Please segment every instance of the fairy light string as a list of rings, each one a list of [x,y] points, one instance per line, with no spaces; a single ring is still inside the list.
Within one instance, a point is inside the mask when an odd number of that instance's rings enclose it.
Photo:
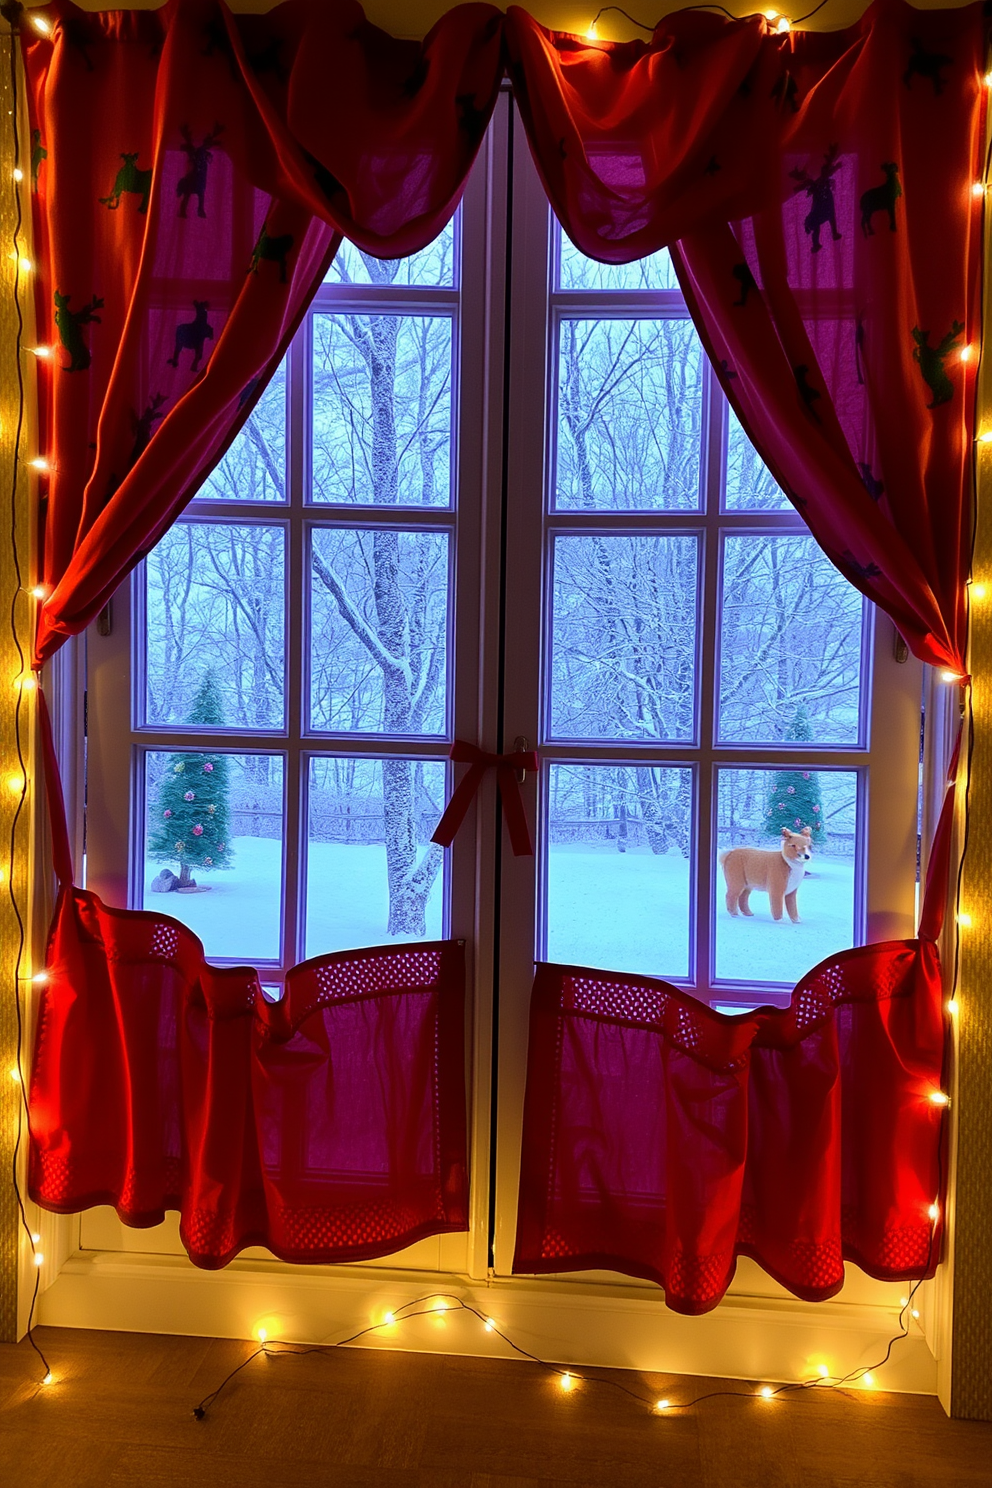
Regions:
[[[18,782],[8,841],[6,878],[8,898],[17,925],[17,946],[14,970],[14,996],[16,1035],[14,1073],[18,1086],[16,1124],[12,1160],[13,1187],[21,1225],[30,1248],[35,1274],[27,1321],[27,1338],[45,1370],[42,1384],[54,1381],[48,1360],[33,1334],[44,1257],[37,1249],[39,1238],[29,1222],[20,1185],[19,1166],[26,1110],[26,1087],[23,1073],[24,1019],[21,998],[22,969],[26,943],[26,929],[16,886],[17,834],[28,791],[28,774],[22,732],[22,708],[24,704],[25,654],[19,633],[18,612],[25,592],[18,540],[18,490],[26,403],[22,361],[24,322],[20,296],[22,272],[28,273],[30,261],[22,256],[20,237],[23,225],[22,183],[23,179],[20,150],[17,38],[22,5],[8,0],[0,9],[9,26],[8,54],[14,167],[12,172],[15,218],[12,240],[13,276],[13,306],[16,320],[15,353],[17,384],[17,407],[10,483],[10,541],[15,584],[10,598],[9,621],[12,642],[18,658],[18,681],[14,711],[14,739],[18,770]]]

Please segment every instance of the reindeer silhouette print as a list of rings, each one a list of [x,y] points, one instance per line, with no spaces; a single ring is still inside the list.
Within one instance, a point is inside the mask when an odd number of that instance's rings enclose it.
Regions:
[[[926,405],[930,410],[952,400],[954,388],[944,367],[947,357],[961,346],[959,338],[964,329],[964,324],[955,320],[950,331],[935,348],[929,345],[929,331],[922,331],[917,327],[912,328],[912,336],[916,344],[913,353],[914,360],[919,364],[922,377],[932,393],[932,401]]]
[[[179,214],[180,218],[186,218],[190,198],[196,196],[198,204],[197,214],[199,218],[206,218],[204,203],[209,164],[212,158],[212,147],[217,143],[224,126],[216,122],[213,129],[197,146],[188,125],[181,126],[181,133],[185,142],[182,147],[188,158],[189,168],[177,184],[176,195],[182,198]]]
[[[166,401],[166,394],[156,393],[139,417],[132,414],[134,424],[135,438],[129,460],[128,470],[132,468],[150,443],[155,423],[163,418],[162,406]]]
[[[123,194],[135,194],[141,197],[138,207],[138,213],[146,214],[152,182],[152,169],[141,170],[137,167],[138,151],[131,153],[122,153],[120,157],[124,163],[117,173],[114,184],[109,195],[98,200],[112,210],[119,208]]]
[[[195,315],[194,321],[178,324],[175,333],[175,348],[173,357],[166,360],[173,366],[178,367],[179,354],[186,349],[193,352],[191,371],[196,372],[202,360],[205,340],[213,338],[214,333],[206,318],[210,303],[193,300]]]
[[[749,266],[745,261],[733,266],[732,272],[733,276],[738,282],[740,286],[739,298],[732,302],[734,307],[745,307],[750,292],[758,288],[756,281]]]
[[[861,217],[861,227],[864,236],[874,235],[872,219],[876,212],[883,211],[888,213],[890,232],[896,232],[896,202],[903,194],[899,178],[899,166],[894,162],[883,162],[880,167],[886,178],[884,182],[865,191],[860,199]]]
[[[944,54],[927,52],[924,41],[914,37],[911,41],[912,49],[906,71],[903,76],[904,85],[911,89],[913,76],[918,76],[931,80],[935,96],[941,94],[944,86],[943,69],[953,64],[954,58]]]
[[[287,283],[286,260],[295,240],[290,233],[272,237],[268,234],[266,225],[263,224],[259,237],[254,247],[249,268],[250,273],[257,274],[259,262],[268,261],[279,263],[279,283]]]
[[[69,309],[70,295],[55,290],[54,295],[55,311],[55,322],[62,345],[70,353],[70,364],[63,369],[72,372],[89,369],[91,362],[91,354],[81,332],[81,326],[95,322],[100,324],[100,317],[94,313],[105,305],[103,298],[94,295],[88,304],[74,312]]]
[[[804,221],[804,228],[807,236],[812,235],[812,253],[821,251],[820,233],[823,226],[829,226],[833,241],[839,241],[842,235],[837,229],[834,196],[834,176],[840,168],[839,145],[832,144],[825,156],[817,177],[811,177],[805,169],[795,169],[788,174],[798,183],[794,191],[805,190],[811,199],[809,212]]]

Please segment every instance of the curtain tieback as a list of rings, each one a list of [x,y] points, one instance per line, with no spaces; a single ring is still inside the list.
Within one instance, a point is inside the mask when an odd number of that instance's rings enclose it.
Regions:
[[[538,753],[534,750],[501,754],[489,753],[468,742],[457,740],[451,746],[449,757],[453,762],[470,764],[470,768],[457,785],[435,830],[431,840],[445,847],[449,846],[458,830],[487,770],[495,768],[512,849],[515,855],[533,855],[533,845],[519,787],[517,772],[536,772],[538,768]]]

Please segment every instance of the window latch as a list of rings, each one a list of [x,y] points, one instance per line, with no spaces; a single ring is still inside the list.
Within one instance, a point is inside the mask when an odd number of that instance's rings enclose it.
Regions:
[[[525,753],[529,752],[529,743],[527,738],[522,735],[518,735],[514,740],[514,753]],[[524,783],[526,776],[526,770],[522,768],[515,772],[518,783]]]

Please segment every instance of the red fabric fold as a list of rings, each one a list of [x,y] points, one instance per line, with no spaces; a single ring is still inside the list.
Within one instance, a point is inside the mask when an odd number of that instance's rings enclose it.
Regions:
[[[813,1302],[833,1296],[843,1286],[845,1259],[881,1280],[906,1280],[932,1275],[940,1258],[941,1222],[930,1217],[930,1206],[942,1200],[942,1110],[929,1097],[941,1088],[944,1048],[940,966],[932,941],[861,946],[826,961],[802,978],[787,1009],[762,1008],[738,1019],[722,1016],[664,981],[553,965],[539,965],[533,995],[514,1272],[537,1273],[607,1268],[660,1284],[672,1310],[695,1315],[717,1306],[733,1278],[737,1255],[749,1255],[793,1294]]]
[[[111,910],[93,895],[67,886],[61,894],[49,945],[30,1092],[30,1194],[41,1206],[65,1214],[108,1203],[129,1226],[155,1226],[168,1210],[179,1210],[181,1239],[195,1265],[221,1267],[249,1245],[263,1245],[284,1260],[302,1263],[346,1262],[387,1255],[425,1236],[468,1228],[464,1077],[464,948],[454,940],[322,956],[292,970],[282,1003],[268,1003],[251,968],[210,968],[198,939],[179,922],[157,914]]]
[[[522,751],[499,755],[483,751],[471,743],[455,740],[448,755],[455,763],[468,763],[471,767],[455,789],[430,840],[446,848],[451,844],[488,768],[495,768],[505,817],[513,851],[516,856],[533,855],[533,846],[516,771],[536,772],[539,767],[537,751]]]

